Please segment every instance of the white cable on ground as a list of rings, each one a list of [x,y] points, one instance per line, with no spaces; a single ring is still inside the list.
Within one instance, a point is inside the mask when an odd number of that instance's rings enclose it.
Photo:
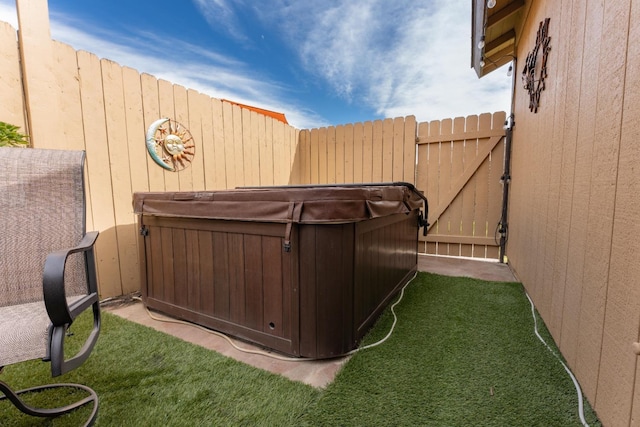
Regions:
[[[558,354],[549,346],[541,336],[538,331],[537,324],[537,318],[535,314],[535,308],[533,303],[530,297],[525,290],[525,294],[531,305],[531,310],[534,322],[534,328],[535,334],[538,338],[547,348],[558,360],[562,365],[572,380],[574,384],[578,397],[578,407],[580,420],[583,426],[590,427],[586,421],[584,416],[583,397],[581,389],[579,384],[577,380],[571,371],[568,367],[562,360]]]
[[[261,350],[257,350],[240,347],[231,340],[227,335],[214,330],[209,329],[193,323],[177,319],[160,317],[154,315],[149,309],[145,307],[146,311],[150,318],[157,321],[187,325],[200,329],[208,333],[224,338],[231,346],[237,350],[245,353],[261,355],[283,361],[297,362],[301,362],[323,360],[327,358],[299,358],[282,356]],[[345,357],[354,354],[358,351],[374,347],[383,343],[391,336],[397,322],[397,317],[395,311],[395,306],[402,300],[406,287],[417,277],[417,271],[412,278],[404,285],[397,301],[390,307],[394,318],[391,328],[385,337],[374,343],[353,350],[338,357]],[[142,301],[140,297],[134,297],[131,299],[138,301]]]

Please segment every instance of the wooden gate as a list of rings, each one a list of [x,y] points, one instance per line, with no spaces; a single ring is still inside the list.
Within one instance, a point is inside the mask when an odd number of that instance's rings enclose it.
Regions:
[[[505,132],[503,127],[506,116],[504,112],[421,123],[418,125],[416,187],[425,192],[429,202],[429,232],[426,238],[421,236],[420,252],[441,255],[489,258],[499,258],[499,236],[497,231],[500,220],[502,203],[502,178],[504,163],[504,150]]]

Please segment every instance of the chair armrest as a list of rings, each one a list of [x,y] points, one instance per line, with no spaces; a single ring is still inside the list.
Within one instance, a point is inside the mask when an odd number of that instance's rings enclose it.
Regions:
[[[67,303],[64,282],[64,276],[66,261],[69,255],[80,252],[85,252],[85,267],[87,271],[88,291],[89,294],[95,294],[93,298],[97,298],[97,283],[95,269],[95,260],[93,252],[94,246],[99,233],[95,231],[87,233],[76,247],[57,251],[49,254],[45,261],[43,276],[43,284],[44,300],[47,312],[54,326],[58,326],[67,325],[71,323],[80,310],[70,310]],[[90,304],[81,304],[85,307]]]

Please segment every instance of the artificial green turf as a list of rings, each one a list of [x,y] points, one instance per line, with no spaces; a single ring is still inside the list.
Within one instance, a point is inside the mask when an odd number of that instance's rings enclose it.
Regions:
[[[464,278],[453,278],[424,273],[419,275],[406,290],[404,299],[396,308],[398,320],[394,334],[382,345],[357,353],[343,369],[305,420],[308,425],[391,426],[565,426],[580,425],[575,388],[563,368],[551,353],[534,335],[530,305],[519,283],[496,283]],[[363,344],[374,342],[384,336],[392,321],[391,313],[387,310]],[[596,417],[587,403],[587,420],[591,426],[597,424]],[[547,343],[553,343],[545,327],[541,332]]]
[[[96,426],[224,426],[247,425],[296,425],[300,416],[321,394],[317,389],[247,365],[195,345],[103,312],[103,322],[101,335],[91,357],[79,368],[54,380],[58,382],[75,382],[91,386],[99,396],[100,405]],[[37,360],[6,367],[0,378],[16,389],[52,382],[48,364]],[[0,426],[31,426],[36,425],[81,426],[91,410],[83,409],[56,419],[52,422],[25,416],[3,400],[0,404]],[[34,402],[42,403],[45,398],[36,394]]]
[[[560,364],[534,335],[530,307],[520,284],[487,282],[422,273],[407,287],[404,299],[396,308],[398,322],[394,334],[382,345],[356,353],[326,390],[320,390],[250,367],[189,343],[105,313],[101,337],[89,360],[81,367],[59,379],[64,382],[77,382],[94,387],[101,400],[97,426],[178,426],[253,425],[276,426],[415,426],[564,426],[579,425],[576,394],[573,384]],[[26,387],[51,381],[46,363],[35,361],[8,366],[0,378],[13,386]],[[21,415],[3,400],[0,404],[0,425],[20,426],[43,425],[70,426],[81,425],[88,409],[59,418],[52,424]],[[388,309],[365,339],[365,344],[377,341],[386,334],[393,319]],[[599,425],[591,408],[586,404],[587,421],[592,425]],[[80,341],[84,332],[80,324],[77,333],[71,340]],[[542,335],[551,344],[551,338],[539,320]],[[37,400],[48,400],[43,396],[35,396]]]

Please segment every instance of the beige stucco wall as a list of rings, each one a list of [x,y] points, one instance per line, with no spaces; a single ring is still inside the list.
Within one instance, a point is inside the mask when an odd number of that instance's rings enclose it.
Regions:
[[[630,0],[582,1],[534,0],[517,47],[515,117],[508,245],[507,252],[510,263],[530,294],[560,348],[604,424],[609,426],[640,425],[640,364],[633,348],[640,335],[640,42],[640,2]],[[549,16],[550,22],[551,50],[547,62],[548,74],[537,114],[530,111],[528,94],[524,91],[520,79],[526,56],[534,47],[539,23]]]

